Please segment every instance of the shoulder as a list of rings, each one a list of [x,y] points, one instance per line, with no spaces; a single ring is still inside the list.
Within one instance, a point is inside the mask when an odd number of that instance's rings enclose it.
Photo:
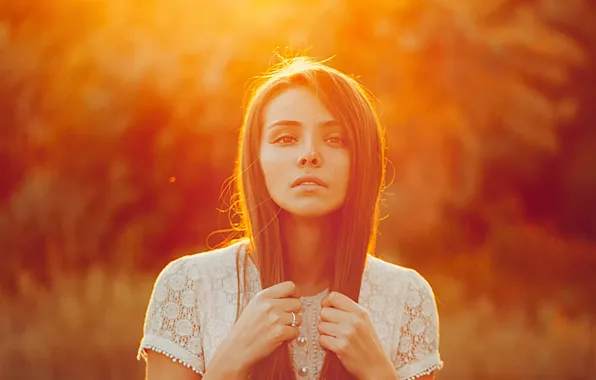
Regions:
[[[224,276],[228,272],[236,270],[236,254],[238,250],[242,245],[240,241],[221,248],[186,255],[171,261],[161,270],[156,282],[167,282],[175,285],[179,282],[190,281],[194,281],[214,276]]]
[[[203,343],[202,339],[205,335],[202,324],[202,314],[206,310],[212,311],[213,302],[217,302],[223,298],[212,291],[235,289],[234,282],[236,278],[236,254],[242,243],[236,242],[226,247],[184,256],[171,261],[162,269],[155,281],[145,316],[144,332],[137,358],[146,357],[146,351],[151,350],[161,353],[201,374],[205,370]],[[234,315],[235,308],[228,308],[224,300],[224,312],[216,317],[227,318],[228,314]],[[223,300],[229,299],[225,293]]]
[[[429,283],[420,273],[413,269],[390,263],[369,255],[367,263],[368,294],[372,294],[370,303],[373,318],[379,331],[393,331],[393,334],[385,334],[388,348],[390,347],[391,356],[399,378],[413,379],[428,375],[442,367],[443,363],[439,353],[439,322],[434,293]]]
[[[370,255],[367,257],[367,263],[366,268],[368,281],[375,284],[383,286],[387,291],[401,293],[415,291],[432,294],[434,293],[429,283],[420,273],[413,269],[395,264]]]

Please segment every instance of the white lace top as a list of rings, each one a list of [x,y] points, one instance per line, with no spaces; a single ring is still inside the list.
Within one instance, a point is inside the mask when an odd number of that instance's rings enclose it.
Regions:
[[[239,299],[244,307],[261,288],[258,270],[251,259],[246,260],[246,273],[238,262],[243,264],[246,253],[239,242],[228,247],[199,254],[189,255],[173,261],[165,267],[156,280],[147,310],[144,327],[144,333],[137,358],[144,357],[147,349],[161,353],[202,375],[205,371],[218,347],[226,337],[235,323],[238,306],[239,289],[250,289]],[[413,379],[430,373],[441,368],[443,364],[438,350],[439,342],[438,316],[433,292],[427,281],[416,271],[388,263],[369,255],[365,266],[359,299],[359,304],[369,311],[376,331],[386,351],[391,358],[400,379]],[[323,349],[319,346],[317,325],[320,311],[320,300],[327,294],[327,290],[317,295],[301,298],[303,319],[300,336],[289,345],[298,379],[312,380],[317,379],[325,355]]]

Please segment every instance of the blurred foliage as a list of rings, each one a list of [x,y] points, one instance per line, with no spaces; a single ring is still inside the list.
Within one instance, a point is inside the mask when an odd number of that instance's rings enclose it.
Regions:
[[[388,260],[415,267],[433,282],[445,275],[462,282],[462,303],[488,299],[496,310],[524,310],[535,325],[547,303],[566,316],[595,312],[596,260],[596,119],[591,104],[596,94],[596,76],[591,69],[596,53],[595,7],[587,1],[521,0],[439,0],[366,2],[359,0],[256,1],[225,0],[214,2],[135,0],[53,0],[41,2],[0,1],[0,245],[3,255],[0,284],[7,298],[19,299],[23,275],[43,288],[100,268],[111,273],[155,273],[172,258],[217,244],[224,235],[205,241],[210,232],[228,227],[228,215],[216,209],[225,208],[230,189],[221,185],[232,174],[245,91],[252,78],[276,62],[274,51],[285,57],[307,53],[359,78],[378,97],[380,117],[388,131],[391,185],[385,195],[378,254]]]

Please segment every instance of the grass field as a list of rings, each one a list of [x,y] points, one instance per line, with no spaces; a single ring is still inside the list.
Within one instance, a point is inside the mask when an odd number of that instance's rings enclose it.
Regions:
[[[154,278],[146,275],[109,274],[96,269],[83,276],[58,278],[50,289],[44,289],[25,277],[21,279],[18,296],[0,295],[0,380],[84,380],[107,379],[119,380],[142,379],[144,366],[134,358],[140,338],[144,313]],[[445,364],[437,379],[583,379],[596,378],[596,326],[587,317],[572,319],[566,318],[546,302],[532,323],[522,311],[500,316],[489,300],[480,301],[472,307],[464,305],[459,286],[453,281],[446,279],[432,283],[438,298],[441,322],[441,351]]]

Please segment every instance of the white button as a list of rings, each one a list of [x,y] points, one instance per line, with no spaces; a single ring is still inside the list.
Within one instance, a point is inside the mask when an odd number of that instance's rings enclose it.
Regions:
[[[304,336],[301,336],[297,337],[297,342],[299,346],[304,346],[307,342],[307,338]]]

